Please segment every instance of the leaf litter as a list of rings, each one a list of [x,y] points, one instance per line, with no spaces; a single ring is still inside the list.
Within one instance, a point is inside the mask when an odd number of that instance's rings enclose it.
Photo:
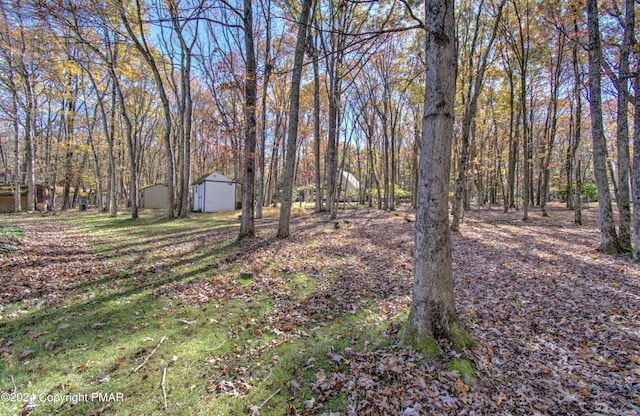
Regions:
[[[214,265],[210,278],[160,284],[153,293],[200,306],[233,298],[256,303],[266,295],[274,302],[263,323],[243,322],[244,327],[255,327],[256,334],[269,332],[276,337],[264,346],[234,353],[256,357],[288,340],[306,338],[314,329],[364,311],[387,326],[388,346],[376,348],[361,347],[326,350],[331,366],[315,369],[315,357],[309,357],[306,368],[314,372],[311,380],[290,380],[289,398],[293,403],[305,383],[314,395],[287,410],[289,414],[323,414],[324,403],[339,395],[346,396],[346,415],[398,414],[403,415],[444,414],[467,415],[555,414],[634,415],[640,412],[640,267],[628,258],[602,255],[595,250],[599,239],[596,210],[584,210],[585,227],[573,226],[572,212],[554,206],[549,219],[534,214],[529,222],[521,222],[519,212],[502,213],[496,206],[469,211],[459,233],[452,234],[456,300],[460,318],[480,345],[469,351],[454,351],[445,340],[438,340],[444,357],[440,362],[427,362],[418,354],[399,345],[398,334],[410,305],[412,280],[413,226],[399,215],[363,210],[343,214],[339,228],[322,215],[296,219],[292,224],[292,237],[286,241],[264,236],[274,234],[274,222],[265,222],[256,238]],[[21,242],[17,252],[0,256],[0,276],[6,284],[0,295],[1,304],[30,299],[36,293],[45,293],[44,303],[54,303],[83,282],[105,274],[117,275],[122,267],[93,254],[86,238],[59,224],[19,222],[31,238]],[[225,370],[229,377],[210,385],[212,393],[241,397],[251,390],[249,369],[239,366]],[[479,382],[469,386],[457,371],[448,371],[444,363],[454,358],[465,358],[474,364]],[[218,369],[232,366],[233,354],[207,360]],[[192,244],[172,251],[171,261],[195,249]],[[253,276],[248,285],[238,280],[238,266]],[[251,414],[259,414],[260,406],[248,405]],[[154,266],[167,271],[169,261]],[[198,249],[207,249],[205,240]],[[347,331],[367,331],[359,327]]]

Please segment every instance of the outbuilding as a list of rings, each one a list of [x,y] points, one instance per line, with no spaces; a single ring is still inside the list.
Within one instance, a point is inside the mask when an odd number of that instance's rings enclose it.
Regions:
[[[209,212],[232,211],[237,209],[237,202],[236,182],[217,172],[213,172],[202,176],[193,183],[194,188],[193,199],[193,211],[202,212]]]
[[[360,183],[352,173],[343,170],[342,175],[341,193],[339,199],[341,201],[345,201],[345,200],[349,202],[353,201],[357,201],[360,190]]]
[[[14,187],[9,184],[2,184],[0,187],[0,213],[14,212],[15,202],[15,194]],[[39,184],[34,184],[36,209],[40,211],[46,211],[49,203],[48,188]],[[21,185],[20,200],[21,198],[21,211],[33,210],[33,206],[28,210],[27,201],[28,189],[26,185]]]
[[[144,208],[162,209],[166,209],[168,201],[168,186],[164,184],[157,184],[150,186],[146,187],[141,190],[141,197],[142,201],[141,206]]]

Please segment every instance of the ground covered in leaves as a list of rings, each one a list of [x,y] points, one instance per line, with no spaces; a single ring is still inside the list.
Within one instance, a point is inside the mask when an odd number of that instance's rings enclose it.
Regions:
[[[412,273],[413,229],[410,214],[361,209],[341,211],[337,223],[323,214],[300,211],[293,221],[291,239],[275,240],[276,214],[259,221],[256,239],[236,242],[237,216],[196,216],[177,226],[153,216],[139,223],[96,215],[6,216],[1,220],[24,230],[26,237],[16,240],[16,250],[0,254],[0,393],[37,390],[70,394],[82,383],[101,389],[131,388],[155,398],[149,406],[130,397],[122,403],[0,403],[0,408],[37,414],[129,414],[132,408],[141,413],[387,415],[559,414],[634,415],[640,412],[640,266],[627,258],[602,255],[596,251],[599,239],[595,209],[585,210],[585,227],[575,227],[572,212],[557,206],[544,218],[535,210],[527,223],[517,211],[504,214],[499,207],[476,208],[467,213],[460,232],[452,234],[456,298],[461,319],[480,346],[468,351],[455,351],[441,339],[442,360],[426,362],[421,356],[398,345],[398,334],[409,310]],[[474,378],[458,364],[470,362],[476,370]],[[71,338],[59,334],[81,325]]]

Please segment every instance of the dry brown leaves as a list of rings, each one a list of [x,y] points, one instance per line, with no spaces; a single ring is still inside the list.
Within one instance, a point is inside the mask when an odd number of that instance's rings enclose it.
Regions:
[[[67,225],[43,221],[31,221],[11,216],[11,223],[18,223],[30,237],[19,241],[18,252],[0,255],[0,279],[3,283],[0,289],[0,304],[37,298],[39,302],[46,304],[58,303],[75,288],[85,283],[103,278],[111,272],[117,273],[116,268],[104,259],[97,258],[80,230]]]
[[[625,257],[604,256],[595,251],[599,240],[595,210],[585,210],[585,227],[573,226],[573,213],[561,208],[550,208],[551,218],[543,218],[535,209],[529,222],[521,222],[521,212],[502,213],[499,207],[486,207],[469,212],[459,232],[452,235],[456,298],[461,319],[481,345],[472,351],[453,352],[443,340],[440,344],[447,359],[462,356],[473,361],[478,369],[479,383],[473,387],[465,384],[457,373],[423,361],[417,354],[396,346],[380,350],[330,350],[326,352],[335,363],[335,371],[318,370],[310,386],[314,394],[299,414],[322,413],[322,403],[339,393],[348,396],[348,414],[456,414],[557,414],[634,415],[640,413],[640,266]],[[397,338],[397,317],[406,311],[410,303],[412,271],[413,226],[400,215],[364,210],[342,213],[339,229],[322,214],[293,220],[290,240],[276,240],[273,220],[262,222],[260,237],[244,245],[242,254],[235,254],[216,265],[210,277],[193,281],[166,283],[155,292],[197,305],[233,297],[253,301],[258,293],[268,293],[274,304],[267,317],[271,330],[278,336],[271,345],[302,336],[311,328],[363,310],[375,312],[389,324],[388,337]],[[4,301],[21,299],[35,291],[55,291],[90,278],[94,268],[109,267],[93,257],[79,238],[64,238],[64,229],[40,222],[27,231],[32,237],[20,251],[23,256],[1,256]],[[211,388],[226,394],[243,394],[242,376]],[[68,264],[47,256],[50,249],[68,250]],[[313,286],[293,286],[297,273],[313,277]],[[253,274],[252,284],[245,285],[238,281],[238,267]],[[222,369],[225,359],[214,363]]]

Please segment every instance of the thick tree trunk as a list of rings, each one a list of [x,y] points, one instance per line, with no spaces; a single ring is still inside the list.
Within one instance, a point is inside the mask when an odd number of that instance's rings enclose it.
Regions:
[[[407,323],[404,329],[403,343],[419,350],[426,356],[439,355],[437,339],[448,338],[455,348],[464,348],[473,345],[473,341],[466,333],[457,316],[454,298],[448,208],[448,199],[453,131],[456,70],[456,50],[453,0],[427,0],[425,4],[425,25],[432,30],[426,33],[426,92],[422,136],[415,238],[413,298]]]
[[[589,83],[593,148],[594,170],[598,194],[599,206],[600,240],[599,251],[609,254],[619,254],[620,250],[611,204],[611,198],[607,174],[607,148],[604,134],[601,98],[601,65],[602,53],[599,26],[597,0],[587,0],[587,7],[589,38]]]
[[[289,126],[288,130],[285,167],[283,175],[283,182],[280,215],[277,235],[280,239],[289,237],[290,213],[291,209],[295,170],[295,165],[297,158],[297,140],[299,120],[300,94],[300,85],[302,76],[306,39],[307,41],[307,29],[312,1],[310,0],[303,0],[301,12],[298,23],[298,31],[295,50],[294,61],[290,90]]]

